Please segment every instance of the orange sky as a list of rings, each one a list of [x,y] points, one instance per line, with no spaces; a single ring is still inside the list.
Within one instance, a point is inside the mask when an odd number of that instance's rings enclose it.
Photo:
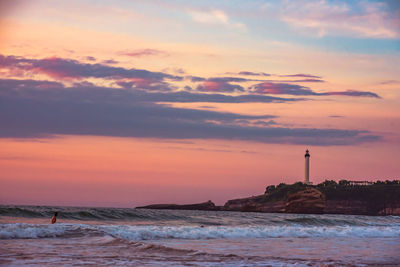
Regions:
[[[120,206],[129,207],[159,202],[176,203],[186,203],[210,199],[219,204],[223,204],[228,198],[243,197],[262,193],[267,184],[292,183],[303,179],[304,166],[303,145],[277,145],[242,142],[189,140],[185,141],[140,139],[82,136],[60,136],[53,139],[35,140],[1,140],[1,187],[3,191],[0,200],[5,204],[75,205],[106,206]],[[400,154],[397,150],[390,158],[386,156],[393,150],[386,143],[353,147],[311,147],[311,180],[318,183],[326,179],[344,179],[368,180],[396,178],[399,171],[398,160]]]

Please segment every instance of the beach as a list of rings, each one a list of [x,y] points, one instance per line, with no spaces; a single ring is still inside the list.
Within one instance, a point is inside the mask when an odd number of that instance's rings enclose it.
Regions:
[[[344,215],[319,215],[255,213],[216,211],[141,210],[133,209],[107,208],[10,206],[0,206],[0,264],[4,266],[94,265],[99,266],[374,266],[378,265],[393,266],[400,266],[400,217],[392,216],[380,217]],[[53,211],[59,211],[58,222],[53,225],[49,223]]]

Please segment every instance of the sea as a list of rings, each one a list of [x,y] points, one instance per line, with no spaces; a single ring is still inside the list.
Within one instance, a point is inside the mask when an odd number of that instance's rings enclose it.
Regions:
[[[7,266],[243,266],[400,266],[400,217],[396,216],[312,215],[211,211],[151,210],[144,209],[29,206],[0,206],[0,266]],[[55,211],[59,213],[56,224],[50,224],[51,217]]]

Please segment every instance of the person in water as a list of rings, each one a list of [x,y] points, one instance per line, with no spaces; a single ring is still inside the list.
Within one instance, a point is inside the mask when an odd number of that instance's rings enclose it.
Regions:
[[[56,223],[56,219],[57,219],[58,212],[55,212],[52,218],[51,219],[51,224],[52,224]]]

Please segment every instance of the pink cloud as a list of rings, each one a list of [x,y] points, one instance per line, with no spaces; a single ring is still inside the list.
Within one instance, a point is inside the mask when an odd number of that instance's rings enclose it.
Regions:
[[[211,80],[207,80],[197,87],[198,92],[199,91],[218,92],[230,92],[239,91],[241,92],[245,90],[242,86],[233,84],[230,83],[225,81]]]
[[[256,93],[265,94],[280,94],[299,95],[316,95],[316,93],[312,91],[308,88],[303,86],[293,84],[285,83],[284,83],[262,82],[264,83],[257,84],[253,86],[254,89]]]
[[[122,52],[119,54],[132,57],[154,56],[163,56],[161,57],[169,56],[169,52],[168,54],[167,52],[155,49],[138,49],[140,50],[135,50],[126,52]]]
[[[37,59],[33,59],[11,56],[6,56],[0,55],[0,68],[8,70],[10,72],[19,72],[22,76],[36,74],[44,74],[58,80],[80,80],[88,78],[102,78],[104,79],[128,82],[132,82],[138,86],[144,86],[140,89],[162,89],[164,90],[170,88],[166,81],[167,80],[181,81],[184,78],[161,72],[154,72],[142,69],[129,69],[120,67],[116,67],[103,64],[92,64],[80,62],[76,60],[53,57],[51,58]]]

